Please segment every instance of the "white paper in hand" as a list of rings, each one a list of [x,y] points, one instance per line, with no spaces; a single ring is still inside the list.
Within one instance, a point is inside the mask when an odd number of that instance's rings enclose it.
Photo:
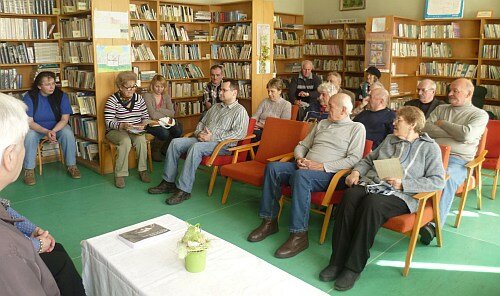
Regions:
[[[380,179],[393,178],[402,179],[404,175],[403,170],[403,169],[400,163],[399,158],[389,158],[391,159],[376,160],[372,161],[374,162],[375,169]]]

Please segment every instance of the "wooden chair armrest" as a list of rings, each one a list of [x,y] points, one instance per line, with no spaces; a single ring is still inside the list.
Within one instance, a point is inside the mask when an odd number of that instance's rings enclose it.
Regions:
[[[323,200],[322,205],[324,206],[328,206],[332,197],[333,194],[337,186],[340,179],[351,172],[351,169],[343,169],[335,173],[335,174],[330,182],[325,194],[325,198]]]
[[[225,146],[230,143],[241,141],[240,139],[229,139],[219,142],[219,143],[215,148],[212,153],[211,157],[209,159],[206,164],[206,166],[211,167],[215,159],[218,155],[221,149]],[[243,140],[250,139],[255,137],[255,135],[253,134],[248,136],[247,136],[241,140]]]
[[[487,150],[483,150],[481,153],[472,160],[465,165],[466,167],[471,169],[476,167],[480,165],[485,161],[485,157],[488,152]]]
[[[271,162],[278,161],[286,162],[290,160],[294,157],[294,153],[293,152],[289,152],[289,153],[284,154],[273,157],[267,159],[267,161]]]
[[[235,151],[240,151],[238,152],[246,151],[250,149],[259,145],[260,144],[260,140],[259,142],[251,143],[238,146],[232,147],[233,148],[228,148],[227,150],[232,152]]]
[[[187,132],[189,133],[185,133],[182,137],[188,138],[186,137],[192,137],[194,134],[194,132]]]
[[[419,200],[426,200],[436,195],[436,191],[432,192],[424,192],[418,193],[413,196],[414,199]]]

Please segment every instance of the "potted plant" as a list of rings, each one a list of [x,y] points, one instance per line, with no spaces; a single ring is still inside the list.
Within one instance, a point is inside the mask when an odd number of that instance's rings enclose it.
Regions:
[[[180,259],[185,258],[185,266],[187,271],[195,273],[203,271],[205,269],[206,261],[206,252],[209,246],[209,241],[201,231],[199,223],[195,225],[188,224],[188,228],[182,239],[178,243],[178,251]]]

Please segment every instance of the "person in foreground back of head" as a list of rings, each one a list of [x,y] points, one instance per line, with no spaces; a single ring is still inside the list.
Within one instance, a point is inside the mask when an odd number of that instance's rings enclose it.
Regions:
[[[54,238],[46,231],[38,227],[16,212],[10,205],[9,201],[0,198],[0,292],[1,296],[35,295],[85,295],[82,282],[69,256],[60,244],[56,244]],[[29,129],[26,107],[21,101],[9,96],[0,93],[0,191],[17,179],[20,173],[25,153],[24,139]]]

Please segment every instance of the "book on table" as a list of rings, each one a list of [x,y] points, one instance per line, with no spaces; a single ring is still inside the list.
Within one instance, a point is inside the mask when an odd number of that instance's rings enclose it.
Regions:
[[[157,241],[165,236],[170,230],[160,225],[153,223],[155,224],[150,224],[119,234],[118,237],[120,240],[130,247],[137,248]]]

